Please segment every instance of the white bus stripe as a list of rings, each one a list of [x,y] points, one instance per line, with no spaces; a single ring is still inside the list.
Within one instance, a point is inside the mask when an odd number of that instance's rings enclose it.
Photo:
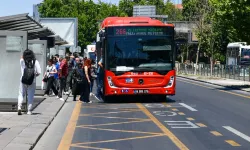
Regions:
[[[229,126],[223,126],[224,128],[237,135],[249,142],[250,142],[250,137],[244,134]]]
[[[188,109],[192,111],[199,111],[195,109],[190,106],[183,103],[179,103],[179,104]]]

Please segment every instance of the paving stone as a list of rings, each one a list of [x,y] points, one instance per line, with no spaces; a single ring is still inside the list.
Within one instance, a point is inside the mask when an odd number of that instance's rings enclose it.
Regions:
[[[3,150],[30,150],[32,147],[32,145],[26,144],[11,143],[7,145]]]
[[[32,137],[34,136],[30,137],[16,137],[10,142],[13,143],[23,144],[27,144],[34,145],[32,144],[36,143],[37,139],[37,137]]]

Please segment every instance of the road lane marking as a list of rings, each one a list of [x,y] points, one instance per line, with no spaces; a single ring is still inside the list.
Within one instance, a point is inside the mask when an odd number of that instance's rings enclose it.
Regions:
[[[178,109],[174,108],[173,107],[172,111],[178,111]]]
[[[235,134],[249,142],[250,142],[250,137],[244,134],[233,128],[229,126],[223,126],[224,128]]]
[[[179,103],[179,104],[188,109],[192,111],[199,111],[195,109],[188,105],[183,103]]]
[[[114,119],[118,119],[131,120],[147,120],[149,119],[141,118],[129,118],[119,117],[105,116],[85,116],[87,117],[91,117],[104,118]]]
[[[96,147],[84,146],[78,145],[70,145],[73,147],[83,148],[88,149],[101,150],[116,150],[114,149],[100,148]]]
[[[164,133],[160,133],[150,132],[137,131],[125,130],[118,130],[114,129],[100,128],[86,127],[80,127],[83,128],[95,130],[111,131],[114,132],[121,132],[136,133],[146,134],[157,135],[166,135]]]
[[[141,110],[145,114],[161,129],[169,138],[180,150],[189,150],[174,134],[165,126],[151,114],[147,108],[146,108],[141,104],[137,104],[137,105]]]
[[[211,131],[209,132],[215,136],[222,136],[222,134],[216,131]]]
[[[185,118],[190,121],[196,120],[193,118]]]
[[[186,115],[182,112],[177,113],[180,115]]]
[[[214,89],[218,91],[230,94],[241,97],[248,98],[249,100],[250,96],[243,95],[231,92],[223,90],[219,90],[215,88],[204,86],[203,85],[194,83],[181,80],[177,80],[179,81],[191,84],[195,85],[209,89]]]
[[[201,127],[207,127],[207,126],[201,123],[197,123],[195,124]]]
[[[162,116],[176,116],[177,114],[177,113],[169,111],[154,111],[153,113],[156,115],[164,117]],[[167,114],[169,115],[166,115]]]
[[[139,110],[132,110],[130,111],[123,111],[113,112],[99,113],[85,114],[80,114],[80,116],[89,116],[93,115],[106,114],[117,114],[125,112],[132,112],[141,111]]]
[[[192,123],[193,122],[187,121],[163,121],[165,122],[170,126],[172,127],[170,128],[199,128],[199,127]]]
[[[78,101],[75,105],[75,107],[72,114],[70,119],[63,136],[61,141],[58,147],[58,150],[69,150],[70,148],[71,143],[74,135],[75,130],[79,115],[81,111],[81,103],[79,102]]]
[[[225,142],[226,142],[232,146],[242,146],[236,142],[232,140],[225,140]]]
[[[160,135],[156,135],[144,136],[135,137],[127,138],[120,139],[108,140],[100,141],[90,142],[78,143],[72,144],[72,146],[75,145],[84,145],[87,144],[85,145],[90,144],[94,144],[99,143],[97,144],[102,143],[107,143],[121,141],[131,140],[138,139],[142,139],[156,137],[167,136],[164,134]]]
[[[115,125],[120,124],[126,124],[140,122],[147,122],[152,120],[149,119],[147,120],[140,120],[136,121],[122,122],[111,123],[101,124],[87,125],[80,125],[75,127],[88,127],[103,126]]]

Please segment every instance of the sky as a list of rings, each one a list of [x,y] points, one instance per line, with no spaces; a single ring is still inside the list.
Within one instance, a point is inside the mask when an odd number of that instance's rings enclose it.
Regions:
[[[20,14],[25,13],[29,13],[30,16],[34,15],[33,14],[33,4],[37,4],[42,2],[44,0],[1,0],[0,11],[0,16],[6,16]],[[119,0],[101,0],[104,2],[111,2],[115,4],[118,4]],[[181,2],[181,0],[172,0],[176,3],[177,2]],[[93,0],[97,2],[99,0]]]

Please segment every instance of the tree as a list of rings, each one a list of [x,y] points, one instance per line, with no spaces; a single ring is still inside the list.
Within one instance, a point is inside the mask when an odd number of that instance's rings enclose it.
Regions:
[[[96,39],[96,33],[97,33],[99,29],[98,25],[98,21],[102,20],[105,18],[109,16],[119,16],[125,13],[121,12],[116,5],[104,3],[100,1],[96,4],[91,0],[84,0],[86,1],[80,0],[44,0],[44,1],[40,7],[39,10],[41,17],[73,17],[78,18],[78,39],[79,43],[78,43],[81,47],[85,47]]]

